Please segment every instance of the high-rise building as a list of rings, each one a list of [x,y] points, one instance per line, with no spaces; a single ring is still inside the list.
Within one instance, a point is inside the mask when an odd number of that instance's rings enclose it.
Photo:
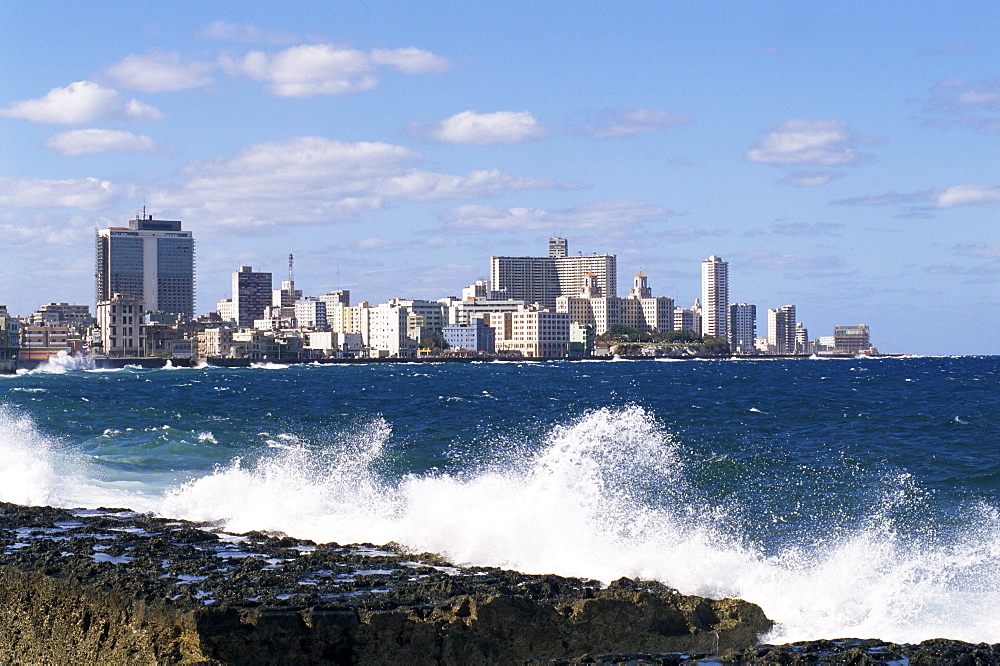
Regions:
[[[702,312],[702,334],[707,336],[725,338],[729,338],[728,315],[729,296],[728,289],[728,264],[719,257],[713,255],[702,262],[702,294],[701,298]]]
[[[114,227],[98,230],[96,236],[96,301],[109,301],[116,294],[123,294],[143,302],[147,311],[179,314],[189,317],[194,315],[195,282],[194,271],[195,244],[191,232],[182,230],[181,221],[155,220],[144,212],[129,222],[129,227]]]
[[[834,344],[836,352],[857,354],[868,351],[871,348],[869,327],[865,324],[861,324],[856,326],[835,326],[834,331]]]
[[[732,353],[739,354],[751,354],[755,352],[756,324],[756,305],[744,303],[734,303],[729,305],[729,323],[730,327],[729,340]]]
[[[617,296],[617,277],[616,256],[611,254],[569,256],[567,240],[560,238],[551,238],[549,242],[549,257],[491,257],[490,285],[496,290],[506,290],[507,298],[533,303],[539,303],[542,307],[551,309],[555,307],[556,299],[560,296],[574,296],[579,293],[588,274],[593,274],[602,293],[608,296]]]
[[[796,310],[794,305],[787,305],[781,307],[768,310],[768,344],[776,354],[795,354],[796,318]]]
[[[253,327],[255,320],[263,319],[266,308],[271,305],[272,293],[272,274],[268,272],[255,272],[251,266],[241,266],[239,270],[232,273],[232,311],[236,316],[237,325],[241,327]]]

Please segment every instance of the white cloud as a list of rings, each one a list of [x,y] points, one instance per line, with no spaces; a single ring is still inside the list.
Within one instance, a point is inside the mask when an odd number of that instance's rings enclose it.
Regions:
[[[992,259],[1000,259],[1000,243],[987,244],[979,242],[977,243],[966,243],[955,246],[955,255]]]
[[[733,259],[737,259],[740,265],[749,268],[772,270],[822,270],[836,268],[842,264],[837,256],[800,255],[784,254],[772,251],[749,251],[735,254]]]
[[[294,42],[297,38],[295,34],[289,32],[277,30],[265,30],[253,24],[235,24],[222,21],[216,21],[201,30],[198,34],[203,38],[235,42],[281,44]]]
[[[213,63],[195,62],[184,62],[178,53],[155,51],[146,55],[130,55],[109,67],[104,74],[120,87],[147,92],[168,92],[192,89],[210,84],[212,80],[210,74],[214,67]]]
[[[144,135],[137,135],[127,131],[100,129],[82,129],[64,132],[53,135],[45,143],[46,147],[68,156],[79,156],[109,152],[121,151],[134,152],[155,152],[158,148],[157,144],[151,137]]]
[[[507,175],[495,170],[471,172],[463,176],[433,173],[415,168],[422,156],[408,148],[380,142],[347,143],[318,137],[297,137],[287,141],[255,144],[228,158],[190,164],[183,169],[177,182],[152,198],[157,208],[178,210],[185,218],[221,224],[264,226],[285,223],[316,223],[355,220],[362,212],[380,209],[387,200],[432,201],[499,196],[506,191],[555,187],[553,181]]]
[[[45,97],[17,102],[6,108],[0,110],[0,114],[10,117],[24,119],[33,122],[64,124],[84,124],[112,118],[123,118],[139,121],[161,120],[165,117],[159,110],[133,99],[125,101],[115,89],[105,88],[91,81],[77,81],[64,88],[53,88]]]
[[[441,74],[451,69],[452,63],[448,59],[423,50],[411,47],[412,48],[388,49],[376,49],[371,52],[371,60],[374,64],[383,65],[390,65],[407,74],[417,74],[424,73]]]
[[[796,223],[777,224],[773,226],[774,233],[781,235],[793,237],[828,236],[840,236],[838,232],[844,228],[844,225],[833,223],[822,223],[822,222],[811,224],[800,222]]]
[[[1000,205],[1000,186],[974,185],[958,185],[946,189],[937,195],[936,204],[938,208],[947,208],[966,205],[982,205],[993,206]]]
[[[923,190],[911,193],[905,193],[891,192],[882,194],[848,198],[830,202],[837,205],[853,205],[872,206],[895,205],[909,204],[933,201],[936,193],[932,190]]]
[[[819,170],[813,171],[797,171],[791,173],[779,182],[796,187],[816,187],[824,185],[837,178],[843,177],[846,173],[838,171]]]
[[[616,200],[587,204],[562,210],[549,210],[524,207],[502,208],[477,205],[459,206],[441,214],[447,226],[452,229],[476,232],[581,229],[606,229],[616,227],[631,227],[639,223],[672,215],[672,211],[643,202],[627,200]]]
[[[101,210],[116,202],[120,198],[119,189],[109,181],[92,178],[57,180],[50,180],[30,178],[0,177],[0,205],[9,207],[36,208],[68,207],[89,210]]]
[[[412,125],[409,129],[411,134],[419,136],[427,136],[435,140],[448,143],[480,145],[497,144],[512,144],[535,138],[540,138],[546,134],[546,130],[529,111],[513,112],[505,111],[479,114],[471,109],[452,116],[438,123],[424,126]]]
[[[670,113],[664,110],[644,108],[635,108],[623,112],[607,111],[601,113],[602,118],[600,122],[586,125],[583,130],[586,135],[596,138],[611,138],[660,131],[670,127],[675,127],[690,124],[694,120],[689,116]]]
[[[854,150],[856,144],[866,140],[848,129],[844,122],[836,119],[816,120],[793,119],[774,129],[769,136],[755,144],[745,155],[747,161],[779,165],[813,164],[823,166],[834,166],[858,164],[871,160],[873,156]]]
[[[291,47],[272,55],[259,51],[250,52],[241,59],[224,58],[219,62],[223,69],[234,75],[241,75],[269,83],[269,91],[273,94],[286,97],[307,97],[319,95],[339,95],[369,90],[377,86],[379,81],[376,65],[389,64],[406,73],[436,73],[444,70],[447,60],[418,49],[376,50],[370,54],[354,49],[327,44],[314,44]]]
[[[992,134],[1000,133],[1000,80],[991,80],[972,83],[963,78],[940,81],[932,88],[925,109],[925,126],[944,128],[954,125],[966,127],[979,131]]]

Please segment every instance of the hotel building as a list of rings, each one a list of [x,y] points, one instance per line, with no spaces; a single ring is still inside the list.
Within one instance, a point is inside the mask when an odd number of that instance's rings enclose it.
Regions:
[[[490,282],[493,289],[506,292],[507,298],[532,303],[537,303],[545,308],[554,309],[558,296],[576,296],[584,286],[584,281],[589,274],[595,275],[598,286],[603,294],[613,296],[617,294],[617,277],[616,254],[568,256],[568,242],[562,238],[549,238],[549,257],[491,257]]]
[[[155,220],[144,212],[142,216],[129,221],[129,227],[114,227],[98,230],[96,234],[96,301],[110,301],[117,294],[127,295],[142,302],[147,311],[178,314],[193,318],[195,293],[194,260],[195,243],[191,232],[182,230],[180,221]]]

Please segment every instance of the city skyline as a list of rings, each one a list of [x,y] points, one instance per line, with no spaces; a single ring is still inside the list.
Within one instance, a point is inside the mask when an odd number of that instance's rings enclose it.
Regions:
[[[390,2],[375,8],[307,2],[280,10],[259,6],[121,6],[111,3],[50,6],[15,0],[0,7],[5,46],[0,158],[0,302],[22,317],[51,301],[90,303],[94,229],[121,226],[145,205],[157,219],[182,220],[198,241],[197,313],[209,312],[230,293],[232,272],[244,265],[279,274],[288,253],[296,254],[296,286],[313,295],[346,288],[367,301],[448,296],[488,275],[491,256],[540,256],[548,237],[570,237],[572,254],[617,254],[618,278],[647,274],[656,292],[687,308],[701,292],[698,263],[714,254],[729,262],[729,302],[756,304],[758,314],[793,303],[813,336],[859,321],[871,326],[881,351],[927,354],[997,353],[1000,348],[1000,183],[998,179],[1000,5],[974,1],[955,10],[891,2],[878,5],[761,3],[752,6],[637,2],[625,6],[513,3],[502,7],[437,1],[429,8]],[[955,323],[946,337],[929,321],[946,309]],[[59,33],[60,50],[41,37]]]

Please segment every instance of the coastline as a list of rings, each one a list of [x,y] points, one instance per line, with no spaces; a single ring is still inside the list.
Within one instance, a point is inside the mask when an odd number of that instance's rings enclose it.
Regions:
[[[550,575],[530,575],[493,568],[456,566],[437,555],[408,553],[394,544],[320,544],[271,533],[228,534],[215,525],[150,517],[123,509],[71,510],[0,503],[0,613],[0,660],[5,662],[120,663],[518,663],[530,660],[574,659],[589,653],[695,653],[704,655],[753,645],[772,625],[758,606],[738,599],[715,600],[683,595],[659,583],[624,578],[605,586],[596,581]]]
[[[212,524],[157,518],[123,509],[71,510],[0,503],[0,608],[6,619],[0,628],[0,658],[6,662],[203,663],[435,663],[659,664],[890,663],[1000,663],[1000,646],[932,638],[915,646],[870,639],[818,640],[779,645],[757,643],[774,625],[756,605],[737,599],[714,600],[681,594],[659,583],[623,578],[603,587],[598,581],[549,575],[530,575],[493,568],[456,566],[437,555],[409,553],[394,544],[319,544],[274,533],[228,534]]]
[[[809,354],[767,355],[737,355],[703,354],[699,353],[663,356],[638,355],[634,356],[610,355],[601,356],[553,358],[528,358],[493,356],[431,356],[408,358],[393,357],[379,358],[358,358],[288,359],[240,359],[218,358],[162,357],[117,357],[73,356],[68,358],[83,359],[95,369],[120,369],[128,367],[136,367],[144,369],[159,369],[167,367],[185,368],[200,367],[248,368],[267,364],[288,365],[312,365],[423,364],[452,363],[466,364],[499,362],[530,363],[535,364],[557,362],[592,362],[688,360],[743,360],[747,361],[833,359],[855,359],[855,355],[825,355],[817,357]],[[20,371],[33,370],[50,362],[34,359],[0,359],[0,374],[14,374]],[[894,358],[910,356],[907,354],[871,354],[864,358]]]

